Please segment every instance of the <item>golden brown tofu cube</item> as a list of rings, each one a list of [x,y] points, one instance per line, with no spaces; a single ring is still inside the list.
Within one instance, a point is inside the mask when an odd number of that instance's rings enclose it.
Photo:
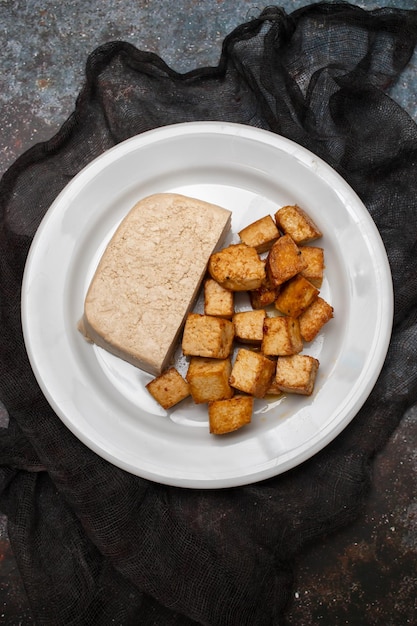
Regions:
[[[318,296],[319,290],[301,275],[297,275],[283,286],[276,299],[275,306],[281,313],[293,317],[298,317]]]
[[[256,344],[260,344],[263,338],[263,328],[266,315],[266,311],[260,308],[259,310],[245,311],[235,313],[232,319],[235,331],[235,339],[243,343]]]
[[[322,298],[319,296],[299,317],[300,330],[302,338],[307,342],[312,341],[317,335],[321,329],[333,316],[333,307]]]
[[[159,376],[147,384],[146,387],[149,392],[154,398],[164,409],[168,409],[177,404],[190,395],[190,391],[189,384],[185,381],[177,370],[173,367],[164,372]]]
[[[252,418],[254,399],[250,396],[237,395],[230,399],[216,401],[210,402],[208,406],[209,422],[209,429],[211,434],[221,435],[232,432],[250,423]]]
[[[210,278],[204,281],[204,314],[229,319],[232,317],[234,310],[234,296],[233,292],[223,287],[216,281]]]
[[[283,393],[294,393],[304,395],[311,395],[313,391],[317,373],[319,366],[319,361],[313,357],[306,355],[301,355],[297,355],[278,357],[276,369],[275,384]]]
[[[278,386],[276,382],[275,376],[274,376],[269,387],[266,392],[265,396],[280,396],[284,395],[280,388]]]
[[[187,317],[184,328],[182,343],[182,348],[184,356],[198,356],[223,359],[229,356],[232,350],[234,334],[234,327],[232,321],[221,318],[195,313],[190,313]]]
[[[266,262],[266,270],[269,281],[272,286],[277,287],[305,269],[306,263],[303,259],[300,250],[293,240],[289,235],[284,235],[277,240],[273,245],[268,255]]]
[[[322,284],[324,271],[324,252],[323,248],[311,246],[301,246],[300,249],[302,257],[306,264],[306,267],[301,271],[301,275],[311,282],[315,287],[320,288]]]
[[[278,288],[272,286],[269,281],[267,276],[261,286],[257,289],[249,291],[249,296],[252,308],[255,309],[262,309],[274,303],[278,293]]]
[[[229,383],[229,378],[232,368],[230,358],[226,359],[217,359],[198,357],[192,357],[189,364],[186,379],[189,384],[191,396],[196,404],[205,403],[216,400],[229,399],[234,395],[234,390]]]
[[[264,326],[264,333],[260,351],[267,356],[283,356],[296,354],[302,351],[303,345],[298,318],[279,316],[281,317],[269,317],[265,319]]]
[[[274,242],[281,236],[273,219],[270,215],[266,215],[266,216],[257,220],[241,230],[238,234],[242,242],[249,246],[254,247],[259,254],[263,253],[269,250]]]
[[[276,212],[274,217],[278,228],[283,232],[290,235],[296,244],[301,244],[318,239],[323,235],[309,215],[297,205],[292,205],[283,207]]]
[[[208,270],[212,278],[225,288],[234,291],[247,291],[260,287],[266,275],[265,269],[265,265],[254,248],[245,244],[241,243],[239,244],[233,244],[211,255],[208,266]]]
[[[244,348],[238,350],[229,380],[230,384],[237,389],[258,398],[264,397],[274,375],[275,369],[275,362],[269,359],[260,353]]]

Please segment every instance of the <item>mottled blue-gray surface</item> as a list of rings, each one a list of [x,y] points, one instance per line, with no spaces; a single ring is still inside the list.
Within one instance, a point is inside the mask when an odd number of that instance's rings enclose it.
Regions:
[[[126,0],[74,0],[63,2],[48,0],[0,0],[0,175],[25,150],[34,143],[50,138],[73,110],[76,97],[83,83],[86,58],[99,44],[118,39],[128,41],[141,49],[158,53],[175,71],[184,72],[201,66],[218,64],[223,37],[241,23],[258,15],[266,5],[245,0],[176,1]],[[379,626],[401,626],[417,624],[417,573],[415,565],[417,557],[417,455],[414,443],[417,439],[417,411],[410,411],[374,465],[374,487],[366,511],[352,526],[316,545],[299,562],[294,597],[288,620],[292,626],[324,625]],[[7,538],[6,520],[0,516],[0,625],[32,624],[30,611]],[[390,94],[417,120],[417,54]],[[399,8],[417,9],[417,0],[391,0],[383,4]],[[288,12],[314,2],[304,0],[284,1],[277,3]],[[380,2],[355,2],[361,8],[374,9],[383,6]]]

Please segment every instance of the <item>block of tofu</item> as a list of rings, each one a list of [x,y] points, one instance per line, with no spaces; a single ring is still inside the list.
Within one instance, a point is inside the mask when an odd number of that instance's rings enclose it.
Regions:
[[[264,332],[261,347],[261,352],[267,356],[286,356],[296,354],[302,351],[303,345],[298,318],[283,316],[269,317],[264,320]]]
[[[324,252],[323,248],[312,246],[300,246],[301,255],[307,266],[301,271],[301,275],[311,282],[315,287],[320,288],[322,284],[325,264],[324,263]]]
[[[259,254],[263,253],[269,250],[274,242],[281,236],[276,225],[271,215],[266,215],[247,226],[238,233],[239,236],[242,242],[250,246],[254,247]]]
[[[276,223],[280,231],[291,236],[295,243],[299,245],[315,240],[321,237],[322,233],[308,214],[297,205],[291,205],[280,208],[274,215]]]
[[[274,288],[279,286],[302,271],[306,267],[306,263],[303,259],[300,251],[297,245],[289,235],[284,235],[277,240],[273,245],[268,255],[266,262],[266,272],[270,283]]]
[[[246,291],[260,287],[266,275],[265,269],[265,265],[254,248],[242,243],[237,244],[233,244],[219,251],[212,254],[209,261],[208,270],[212,278],[225,288],[234,291]]]
[[[275,301],[275,307],[283,314],[293,317],[297,317],[318,297],[319,291],[316,287],[301,275],[298,275],[286,282],[280,291]]]
[[[232,387],[258,398],[264,397],[270,385],[275,372],[275,362],[260,353],[244,348],[238,350],[229,380]]]
[[[235,339],[243,343],[254,344],[260,344],[263,338],[263,333],[264,321],[266,316],[266,312],[263,308],[257,310],[241,311],[235,313],[232,319],[234,325]]]
[[[278,357],[276,368],[275,383],[276,387],[285,393],[294,393],[304,395],[311,395],[313,391],[317,373],[319,366],[319,361],[313,357],[306,355],[297,354],[292,356],[286,356]]]
[[[150,373],[158,375],[169,366],[187,314],[192,307],[205,274],[210,255],[223,241],[230,228],[231,212],[218,206],[182,195],[168,193],[149,196],[138,202],[121,222],[103,254],[89,287],[85,300],[83,318],[78,326],[86,338],[117,356]]]
[[[234,332],[234,326],[231,320],[195,313],[189,313],[186,319],[183,333],[182,344],[182,351],[185,356],[197,356],[222,359],[227,358],[230,354],[233,346]]]
[[[234,310],[234,293],[231,291],[223,287],[216,281],[210,278],[205,280],[204,285],[204,314],[209,315],[226,318],[228,319],[232,318]]]
[[[252,418],[254,399],[250,396],[237,395],[230,399],[215,401],[208,403],[209,425],[210,434],[220,435],[230,433],[250,423]]]
[[[299,317],[300,332],[304,341],[311,342],[317,335],[321,329],[333,316],[333,307],[322,298],[319,296]]]
[[[159,376],[148,383],[146,387],[149,392],[154,398],[164,409],[168,409],[179,403],[190,395],[190,390],[189,385],[175,368],[171,367]]]
[[[186,377],[190,390],[193,399],[196,404],[205,403],[212,401],[232,398],[234,394],[234,390],[229,383],[229,378],[232,368],[230,358],[226,359],[219,359],[196,357],[191,357]]]
[[[262,309],[274,303],[278,293],[278,288],[271,285],[267,276],[259,288],[248,292],[252,308],[255,309]]]

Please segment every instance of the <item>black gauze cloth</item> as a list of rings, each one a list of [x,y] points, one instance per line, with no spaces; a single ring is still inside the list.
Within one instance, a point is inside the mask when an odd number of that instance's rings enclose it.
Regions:
[[[1,433],[1,510],[7,515],[10,539],[37,624],[42,626],[68,624],[259,626],[281,624],[292,589],[294,557],[309,543],[353,521],[362,509],[370,486],[372,462],[417,396],[417,239],[417,127],[410,117],[386,94],[414,53],[417,33],[417,12],[388,9],[368,11],[346,4],[314,4],[287,15],[278,7],[267,7],[258,17],[238,27],[225,39],[219,65],[178,75],[158,57],[119,40],[97,48],[88,59],[85,82],[74,112],[55,137],[26,151],[5,174],[1,183],[1,332],[0,397],[11,420]],[[30,368],[23,341],[20,317],[20,287],[27,253],[37,227],[51,203],[71,178],[93,159],[122,140],[157,126],[196,120],[220,120],[253,125],[283,135],[310,149],[334,167],[359,194],[377,225],[386,246],[392,270],[395,293],[395,320],[388,356],[376,386],[358,415],[336,440],[304,464],[280,476],[253,485],[222,490],[189,490],[156,484],[124,472],[95,455],[67,430],[43,397]]]

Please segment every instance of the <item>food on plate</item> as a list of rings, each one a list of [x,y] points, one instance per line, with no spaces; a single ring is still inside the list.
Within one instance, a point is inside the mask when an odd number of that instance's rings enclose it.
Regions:
[[[249,296],[251,305],[253,309],[262,309],[274,303],[278,293],[278,288],[272,286],[267,276],[259,288],[249,291]]]
[[[297,354],[303,350],[303,342],[301,334],[299,320],[295,318],[287,316],[266,317],[263,328],[263,337],[261,345],[261,352],[266,356],[287,356]]]
[[[270,215],[266,215],[247,226],[238,233],[241,241],[247,245],[255,248],[258,254],[266,252],[270,249],[272,245],[280,236],[280,234],[276,224]]]
[[[186,377],[193,400],[196,404],[205,403],[212,401],[232,398],[235,390],[229,383],[229,379],[232,367],[231,362],[231,358],[221,359],[198,357],[191,357]]]
[[[232,291],[246,291],[258,288],[262,285],[266,275],[265,270],[265,265],[254,248],[243,243],[233,244],[213,254],[209,260],[208,269],[210,276],[222,286]]]
[[[280,208],[275,214],[275,221],[280,231],[291,236],[291,237],[297,245],[301,245],[313,241],[322,237],[322,234],[320,230],[309,215],[301,208],[297,205],[290,205]]]
[[[162,193],[149,196],[139,201],[121,222],[103,254],[91,282],[85,299],[83,316],[79,328],[89,340],[121,358],[154,375],[159,375],[169,366],[187,315],[192,307],[205,274],[210,256],[223,241],[230,228],[231,212],[219,206],[178,194]]]
[[[295,393],[305,395],[311,395],[314,388],[314,384],[319,366],[319,361],[312,356],[299,354],[295,355],[278,357],[276,368],[275,383],[278,389],[285,393]]]
[[[204,281],[204,314],[228,319],[232,318],[234,311],[234,296],[233,292],[223,287],[216,281],[213,279],[209,278]]]
[[[302,258],[306,265],[304,269],[301,271],[301,275],[319,289],[321,288],[324,274],[324,252],[323,248],[312,246],[300,246],[299,248]]]
[[[275,301],[275,307],[283,314],[293,317],[297,317],[310,306],[310,305],[318,296],[319,290],[311,283],[300,274],[298,274],[283,285]]]
[[[208,402],[209,429],[210,433],[217,435],[227,434],[236,430],[250,423],[252,418],[254,399],[252,396],[242,395],[236,395],[230,399]]]
[[[289,235],[282,235],[273,245],[268,255],[266,262],[266,270],[269,282],[272,287],[278,287],[304,270],[307,266],[306,261],[303,259],[299,248]]]
[[[333,316],[333,307],[318,295],[317,299],[299,316],[300,331],[302,338],[305,342],[311,342],[317,335],[321,329]]]
[[[263,329],[266,312],[264,309],[258,309],[256,310],[252,310],[236,312],[233,316],[232,320],[234,325],[235,335],[235,339],[240,342],[249,344],[260,345],[263,338]]]
[[[234,328],[233,323],[229,320],[212,316],[196,313],[189,313],[185,322],[182,341],[182,351],[185,356],[195,356],[208,357],[222,359],[227,358],[230,354],[232,349],[234,336]]]
[[[246,348],[240,348],[237,352],[236,358],[234,362],[229,380],[232,387],[258,398],[263,398],[269,388],[275,373],[276,362],[271,360],[260,353]]]
[[[146,386],[149,392],[161,406],[165,409],[171,408],[186,398],[190,395],[190,388],[188,382],[183,378],[175,367],[171,367],[158,377],[149,382]]]

